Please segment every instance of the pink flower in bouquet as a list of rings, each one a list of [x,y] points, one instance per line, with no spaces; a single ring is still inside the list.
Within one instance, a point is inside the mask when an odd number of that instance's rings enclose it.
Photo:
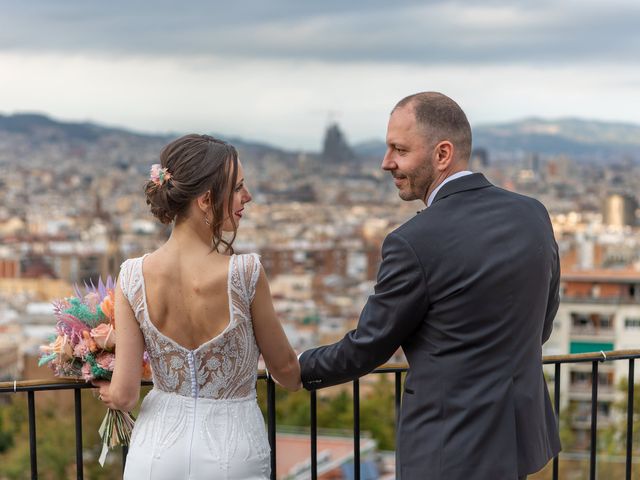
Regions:
[[[73,351],[73,355],[80,358],[84,359],[87,354],[91,352],[91,344],[83,337],[74,347]],[[95,342],[93,342],[93,343],[95,347]]]
[[[113,371],[115,364],[115,354],[107,352],[102,352],[95,358],[98,364],[103,370]]]
[[[115,345],[115,331],[112,325],[106,324],[100,324],[91,330],[90,334],[99,348],[104,349],[112,349]]]
[[[91,365],[88,363],[84,363],[81,369],[81,373],[84,380],[86,381],[90,381],[94,379],[91,369]]]
[[[102,299],[101,298],[98,292],[88,292],[84,297],[84,302],[94,314],[96,311],[97,306],[100,305]]]

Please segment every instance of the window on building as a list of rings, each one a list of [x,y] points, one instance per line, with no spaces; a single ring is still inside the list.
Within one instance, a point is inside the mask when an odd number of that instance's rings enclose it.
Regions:
[[[573,371],[571,373],[571,385],[579,385],[583,384],[590,385],[591,383],[591,375],[589,372]]]
[[[613,314],[597,313],[585,313],[573,312],[570,314],[572,321],[572,325],[574,329],[581,330],[586,330],[590,329],[594,330],[603,329],[610,330],[613,326]]]
[[[572,323],[573,327],[583,327],[592,326],[592,322],[588,315],[580,313],[571,313]]]
[[[592,373],[588,371],[577,371],[573,370],[570,374],[570,382],[572,386],[591,386]],[[613,374],[609,372],[598,372],[598,385],[608,387],[613,385]]]
[[[626,318],[625,321],[625,328],[628,329],[640,329],[640,318]]]
[[[598,402],[598,414],[607,417],[610,415],[611,408],[611,404],[608,402]]]

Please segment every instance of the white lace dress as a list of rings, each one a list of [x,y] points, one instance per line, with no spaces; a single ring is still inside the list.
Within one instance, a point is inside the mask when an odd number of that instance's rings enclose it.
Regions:
[[[188,479],[256,480],[268,479],[270,474],[269,449],[263,418],[257,404],[255,390],[259,352],[254,336],[250,309],[260,268],[258,255],[233,255],[230,260],[228,278],[229,311],[230,323],[222,333],[193,350],[188,350],[161,333],[150,320],[146,303],[144,279],[142,273],[143,257],[127,260],[122,264],[119,283],[134,312],[143,333],[153,372],[154,387],[144,399],[133,432],[124,475],[125,479],[137,480]]]

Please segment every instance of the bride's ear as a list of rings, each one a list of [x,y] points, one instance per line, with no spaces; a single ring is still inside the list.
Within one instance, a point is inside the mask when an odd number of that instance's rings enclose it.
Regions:
[[[198,207],[204,214],[206,214],[211,211],[212,206],[211,203],[211,197],[210,192],[207,192],[197,197],[196,200]]]

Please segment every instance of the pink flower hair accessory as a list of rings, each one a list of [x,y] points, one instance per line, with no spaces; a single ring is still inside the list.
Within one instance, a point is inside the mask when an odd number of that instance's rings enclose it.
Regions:
[[[161,186],[170,179],[172,178],[171,174],[167,168],[162,168],[160,164],[152,164],[150,171],[150,180],[155,183],[158,187]]]

